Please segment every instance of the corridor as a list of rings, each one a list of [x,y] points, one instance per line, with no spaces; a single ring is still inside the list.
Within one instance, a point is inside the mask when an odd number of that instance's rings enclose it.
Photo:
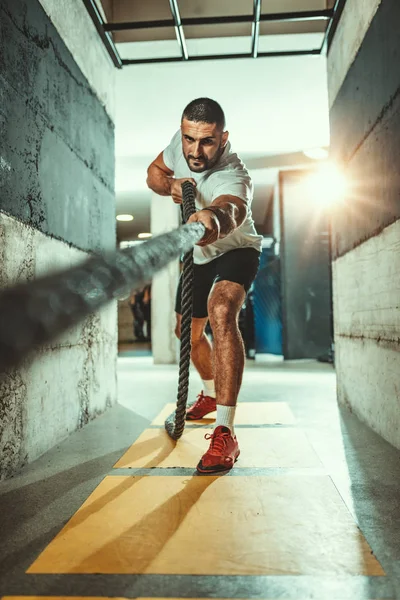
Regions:
[[[0,600],[123,599],[400,600],[400,316],[400,178],[400,0],[156,0],[0,0]],[[194,299],[193,360],[202,376],[207,398],[217,397],[218,419],[214,441],[235,428],[241,452],[232,472],[200,476],[195,467],[208,446],[214,418],[188,423],[180,442],[170,440],[163,423],[175,407],[178,378],[175,310],[190,317],[175,301],[184,256],[193,252],[196,273],[183,296]],[[236,316],[248,359],[236,414],[235,400],[242,362]],[[183,226],[179,204],[182,198],[198,221]],[[193,369],[188,401],[193,401],[204,386]],[[201,330],[208,315],[215,349],[213,356]],[[117,352],[117,347],[140,343],[140,351]],[[237,456],[236,440],[228,439],[234,449],[217,464]],[[189,364],[189,344],[181,343]]]
[[[164,432],[163,421],[175,404],[177,367],[153,365],[151,357],[119,357],[118,362],[119,404],[25,468],[22,473],[0,484],[2,543],[0,549],[0,595],[5,599],[54,597],[83,598],[111,597],[126,598],[235,598],[348,600],[399,598],[400,591],[397,578],[400,558],[398,513],[400,453],[336,404],[335,373],[331,366],[307,360],[286,362],[261,356],[247,365],[235,427],[242,453],[233,471],[223,476],[196,476],[194,467],[208,443],[204,438],[213,419],[187,425],[183,438],[176,445]],[[192,373],[190,397],[200,392],[198,375]]]

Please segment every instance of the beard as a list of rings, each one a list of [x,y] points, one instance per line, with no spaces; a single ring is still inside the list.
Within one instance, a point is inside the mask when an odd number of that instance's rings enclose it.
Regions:
[[[185,155],[185,159],[190,170],[196,173],[201,173],[214,167],[218,162],[224,151],[225,147],[220,146],[212,158],[207,158],[206,156],[202,155],[199,157],[194,158],[192,155]]]

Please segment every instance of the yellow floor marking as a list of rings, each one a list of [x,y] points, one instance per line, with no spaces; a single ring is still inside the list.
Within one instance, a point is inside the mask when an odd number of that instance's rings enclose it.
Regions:
[[[255,424],[259,425],[270,424],[294,424],[295,420],[292,412],[287,403],[283,402],[239,402],[235,414],[235,423],[238,425],[250,425]],[[166,418],[176,409],[176,403],[168,403],[158,416],[153,420],[152,425],[156,425],[163,426]],[[212,412],[203,419],[195,422],[203,424],[213,423],[216,416],[216,412]]]
[[[304,467],[317,468],[321,467],[321,462],[301,430],[291,429],[241,428],[236,431],[241,454],[235,468],[265,467],[287,467],[295,468]],[[180,440],[176,442],[170,438],[164,429],[148,429],[143,432],[138,439],[116,463],[113,468],[144,468],[161,467],[165,468],[178,467],[195,468],[204,452],[208,449],[210,441],[205,439],[205,434],[210,434],[213,429],[195,428],[187,428]]]
[[[282,476],[202,477],[163,476],[135,477],[111,476],[105,478],[88,499],[29,569],[28,573],[181,574],[210,575],[385,575],[329,477]]]

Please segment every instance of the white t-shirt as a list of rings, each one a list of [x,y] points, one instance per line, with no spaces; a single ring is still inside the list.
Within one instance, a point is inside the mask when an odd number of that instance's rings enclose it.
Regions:
[[[201,173],[192,172],[188,166],[182,150],[181,132],[179,129],[163,153],[163,159],[166,166],[173,172],[176,178],[193,178],[196,182],[196,206],[199,210],[208,206],[218,197],[222,195],[231,195],[241,198],[248,206],[248,214],[242,225],[225,237],[205,247],[194,246],[194,263],[199,264],[204,264],[231,250],[239,248],[254,248],[260,252],[262,237],[256,233],[250,209],[253,196],[253,185],[247,170],[236,153],[232,153],[230,143],[228,142],[220,159],[214,167]]]

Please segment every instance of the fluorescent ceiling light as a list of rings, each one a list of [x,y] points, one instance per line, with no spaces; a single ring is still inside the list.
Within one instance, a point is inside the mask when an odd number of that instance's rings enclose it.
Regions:
[[[312,148],[303,151],[304,155],[312,159],[317,160],[323,160],[328,158],[328,152],[329,151],[324,148]]]
[[[133,215],[127,214],[120,214],[116,216],[116,219],[119,221],[127,221],[125,222],[131,221],[134,219]]]
[[[121,249],[132,247],[144,243],[138,240],[130,240],[128,241],[121,241],[119,245]]]
[[[139,233],[138,236],[139,239],[144,239],[152,237],[152,234],[150,233]]]

